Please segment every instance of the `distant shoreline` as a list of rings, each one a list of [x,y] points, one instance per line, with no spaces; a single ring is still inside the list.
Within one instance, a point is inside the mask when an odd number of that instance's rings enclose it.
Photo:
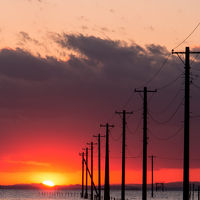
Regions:
[[[60,186],[60,185],[52,187],[47,187],[42,184],[17,184],[13,185],[0,185],[0,189],[13,189],[18,190],[16,189],[31,190],[35,189],[38,190],[79,190],[81,189],[81,185],[77,184],[78,185],[66,185]],[[169,183],[164,183],[164,190],[171,191],[178,191],[182,190],[182,182],[171,182]],[[126,186],[126,190],[141,190],[142,186],[141,184],[127,184]],[[121,189],[121,185],[119,184],[111,184],[110,186],[111,190],[119,190]],[[191,185],[195,184],[195,188],[196,188],[200,186],[200,182],[191,182]],[[147,187],[149,191],[151,188],[151,184],[148,184]],[[154,190],[155,188],[155,183],[154,185]],[[90,188],[90,186],[87,187]],[[103,190],[103,185],[102,188]]]

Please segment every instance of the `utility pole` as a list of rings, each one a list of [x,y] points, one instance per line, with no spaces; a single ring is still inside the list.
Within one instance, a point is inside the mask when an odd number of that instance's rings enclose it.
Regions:
[[[154,193],[154,188],[153,184],[154,184],[153,180],[154,174],[153,175],[154,167],[154,161],[153,163],[155,156],[152,155],[151,157],[150,155],[152,167],[152,178],[151,191],[151,196],[153,199]]]
[[[86,163],[85,161],[86,167],[86,181],[85,194],[84,198],[87,199],[88,197],[88,149],[86,146]]]
[[[200,52],[191,52],[189,48],[190,47],[186,47],[185,52],[174,52],[174,50],[172,50],[172,54],[177,54],[179,57],[179,54],[185,54],[185,93],[184,112],[184,154],[183,173],[183,200],[189,200],[189,150],[190,150],[189,146],[190,142],[189,143],[190,135],[190,54],[200,54]]]
[[[106,135],[102,136],[100,134],[99,132],[98,136],[93,135],[95,136],[92,137],[98,137],[98,194],[99,200],[101,200],[101,137],[106,137],[104,136]]]
[[[104,125],[101,124],[100,127],[105,127],[106,129],[106,148],[105,163],[105,177],[104,192],[104,200],[110,200],[110,191],[109,176],[109,128],[113,128],[114,126],[115,125],[110,125],[107,123]]]
[[[126,112],[126,110],[124,110],[121,112],[116,111],[115,113],[117,114],[121,114],[123,115],[122,126],[123,127],[122,134],[123,138],[122,136],[122,175],[121,190],[121,200],[125,200],[125,154],[126,138],[126,114],[133,114],[133,112]]]
[[[84,152],[82,152],[82,187],[81,198],[83,198],[84,194]]]
[[[98,194],[98,192],[96,187],[94,183],[95,182],[92,183],[96,193],[97,196]],[[91,178],[91,174],[87,166],[86,169],[88,172],[89,177]],[[84,159],[84,161],[86,165],[86,161]]]
[[[91,155],[91,200],[93,200],[93,195],[94,197],[93,192],[94,188],[93,183],[93,142],[89,143],[86,144],[90,145]]]
[[[150,91],[152,90],[147,90],[147,87],[144,87],[144,90],[136,90],[135,88],[135,92],[142,92],[143,94],[143,176],[142,193],[142,200],[146,200],[147,198],[147,93],[150,92],[157,92],[156,90]]]

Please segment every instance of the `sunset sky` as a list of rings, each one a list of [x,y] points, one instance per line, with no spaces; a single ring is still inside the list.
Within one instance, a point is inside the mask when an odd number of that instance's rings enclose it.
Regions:
[[[114,112],[124,109],[135,113],[127,118],[128,127],[127,134],[126,183],[142,183],[142,99],[140,95],[133,92],[136,87],[142,89],[145,85],[150,89],[158,89],[157,94],[149,94],[148,137],[148,155],[155,155],[155,182],[182,181],[183,145],[183,130],[184,66],[179,58],[171,54],[171,50],[181,43],[200,22],[199,14],[200,0],[170,0],[166,1],[156,0],[72,0],[1,0],[0,5],[0,139],[0,184],[40,183],[46,180],[50,180],[59,185],[81,184],[81,158],[79,154],[88,142],[97,140],[91,136],[99,134],[105,134],[105,130],[98,126],[107,122],[116,125],[111,131],[110,142],[110,165],[111,175],[110,182],[114,184],[121,182],[121,118]],[[192,83],[191,88],[191,165],[190,181],[200,181],[200,157],[199,153],[200,129],[200,56],[191,56]],[[194,33],[181,45],[175,51],[184,51],[187,45],[194,50],[200,50],[200,26]],[[102,171],[104,167],[105,142],[102,138]],[[148,182],[151,182],[150,173],[151,167],[149,158],[148,163]],[[95,175],[97,168],[97,149],[95,145]],[[168,60],[163,69],[159,69],[168,56]]]

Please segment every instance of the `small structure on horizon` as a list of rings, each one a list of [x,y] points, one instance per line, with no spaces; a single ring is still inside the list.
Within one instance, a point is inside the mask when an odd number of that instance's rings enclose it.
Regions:
[[[156,187],[156,191],[160,191],[158,190],[164,191],[165,190],[164,187],[164,183],[162,182],[158,183],[155,183]]]

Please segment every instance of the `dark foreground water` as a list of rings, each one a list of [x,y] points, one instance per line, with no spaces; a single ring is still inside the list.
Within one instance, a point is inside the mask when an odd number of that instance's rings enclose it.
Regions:
[[[47,190],[2,190],[4,189],[0,190],[0,200],[65,200],[63,199],[70,200],[81,200],[80,195],[80,191],[78,190],[58,190],[60,191]],[[162,192],[155,192],[155,196],[153,199],[156,200],[165,200],[163,199],[172,200],[181,200],[182,198],[182,192],[180,191],[166,191]],[[141,191],[136,191],[128,190],[130,191],[126,191],[126,199],[129,200],[140,200],[142,195]],[[111,194],[112,200],[119,200],[120,198],[120,191],[118,190],[111,190]],[[150,192],[148,194],[148,198],[146,199],[152,199]],[[194,200],[197,200],[197,193],[195,193],[194,196]],[[193,200],[193,194],[190,199]]]

